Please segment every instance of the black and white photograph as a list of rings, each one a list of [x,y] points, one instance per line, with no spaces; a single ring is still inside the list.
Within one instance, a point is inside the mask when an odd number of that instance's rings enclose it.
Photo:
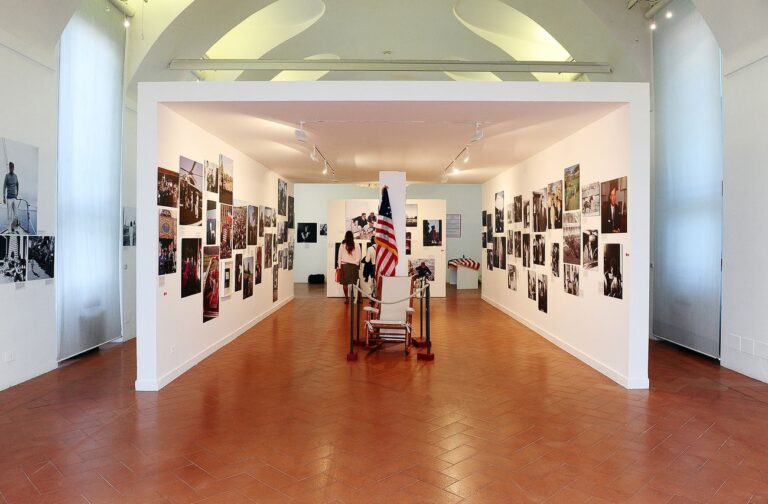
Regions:
[[[219,316],[219,297],[220,293],[219,278],[219,246],[207,246],[203,248],[203,322],[206,322]]]
[[[272,242],[272,254],[273,264],[278,261],[277,260],[277,252],[278,248],[277,243],[277,237],[276,233],[271,234]]]
[[[514,223],[514,203],[510,203],[506,205],[505,215],[505,219],[507,224],[510,225]]]
[[[243,277],[243,254],[239,253],[235,254],[234,277],[234,291],[237,292],[241,291],[242,287]]]
[[[292,241],[289,245],[288,250],[288,270],[293,270],[294,264],[295,249],[294,244]]]
[[[523,267],[531,267],[531,237],[530,233],[524,233],[522,236],[522,251]]]
[[[284,243],[284,239],[283,237],[286,230],[286,222],[284,221],[279,221],[278,224],[276,236],[277,236],[277,244],[280,245]]]
[[[297,243],[317,243],[317,223],[298,223],[297,234]]]
[[[232,211],[233,213],[233,228],[232,232],[233,240],[233,249],[240,250],[245,249],[247,245],[247,206],[235,206]]]
[[[494,220],[495,222],[495,233],[503,233],[504,229],[504,212],[505,208],[504,199],[504,191],[500,191],[495,194]]]
[[[220,230],[219,234],[220,240],[220,259],[228,259],[232,257],[233,241],[233,223],[232,206],[227,204],[220,204]]]
[[[272,249],[273,251],[272,242],[272,236],[269,232],[265,234],[264,257],[264,269],[272,267]]]
[[[482,233],[482,249],[486,249],[487,247],[487,234],[484,230]]]
[[[533,192],[532,205],[533,228],[534,232],[545,232],[547,229],[547,219],[548,219],[546,206],[547,192],[546,188]]]
[[[206,160],[204,163],[205,173],[205,183],[206,191],[212,193],[218,194],[219,190],[220,168],[218,163]]]
[[[563,187],[562,180],[558,180],[558,181],[548,184],[547,191],[548,223],[548,229],[562,229],[563,209]]]
[[[582,238],[583,253],[582,256],[583,266],[585,270],[589,270],[597,268],[598,264],[598,230],[584,230]]]
[[[514,231],[514,252],[515,258],[522,258],[522,231]]]
[[[233,206],[234,169],[234,161],[220,154],[219,163],[220,166],[219,171],[220,175],[219,188],[219,203]]]
[[[265,227],[268,227],[268,224],[265,223],[266,217],[266,208],[262,204],[258,208],[259,217],[258,228],[258,236],[263,238],[264,234]]]
[[[531,224],[531,201],[526,199],[523,203],[523,225],[524,229],[529,229]]]
[[[582,200],[581,208],[583,216],[595,216],[600,215],[600,185],[597,181],[589,184],[582,186],[582,192],[581,196]]]
[[[230,297],[232,295],[234,284],[234,276],[232,261],[231,259],[220,261],[221,278],[220,289],[220,298]]]
[[[202,214],[203,200],[203,167],[201,163],[181,156],[179,163],[180,192],[179,209],[179,220],[181,225],[201,225],[203,218]]]
[[[423,246],[442,246],[442,220],[423,220]]]
[[[406,227],[418,227],[418,204],[406,204]]]
[[[577,164],[564,169],[565,193],[565,211],[576,211],[580,209],[580,165]]]
[[[247,226],[247,245],[252,246],[257,245],[258,241],[259,217],[258,207],[253,205],[248,205]]]
[[[486,210],[483,210],[482,213],[482,217],[481,224],[482,226],[486,226],[486,219],[487,214]]]
[[[494,233],[493,214],[489,212],[486,217],[486,230],[488,238],[489,243],[489,245],[494,235]]]
[[[415,276],[419,278],[425,278],[429,281],[435,281],[435,261],[434,257],[410,259],[408,261],[408,276]]]
[[[179,206],[179,174],[166,168],[158,167],[157,196],[157,202],[158,206],[176,208]]]
[[[546,253],[546,249],[545,236],[542,234],[535,234],[533,241],[533,264],[542,266],[545,265]]]
[[[322,236],[327,236],[327,224],[325,223],[323,223],[318,225],[319,229],[319,235]]]
[[[568,294],[579,296],[579,266],[571,264],[564,264],[564,271],[563,275],[564,283],[564,291]]]
[[[513,256],[515,251],[514,250],[514,237],[515,233],[512,229],[507,232],[507,241],[508,245],[507,250],[507,255],[509,255]]]
[[[278,228],[277,227],[277,213],[276,209],[272,208],[270,227],[274,229]]]
[[[510,264],[508,267],[508,289],[513,291],[517,291],[517,279],[518,275],[516,265]]]
[[[51,236],[30,236],[28,243],[27,281],[35,280],[50,279],[54,278],[55,268],[55,237]]]
[[[551,270],[553,277],[560,277],[560,244],[557,242],[553,242],[550,247],[551,251],[550,258]]]
[[[345,207],[345,231],[352,231],[354,238],[361,240],[368,240],[374,235],[375,227],[377,220],[377,203],[357,200],[347,200]]]
[[[295,201],[293,196],[288,196],[288,212],[287,221],[289,229],[294,229],[295,223]]]
[[[217,242],[217,219],[218,215],[217,208],[217,202],[213,200],[207,200],[206,219],[206,245],[215,245]]]
[[[255,263],[254,268],[254,284],[257,285],[261,284],[262,280],[263,256],[263,249],[260,245],[256,249]]]
[[[159,211],[159,224],[158,271],[159,275],[163,275],[176,273],[177,269],[176,257],[177,247],[177,221],[175,211],[163,209]]]
[[[497,235],[493,240],[492,250],[493,252],[493,265],[495,269],[500,268],[501,261],[500,256],[502,253],[500,239]]]
[[[537,288],[536,273],[532,270],[528,270],[528,298],[535,301],[536,299]]]
[[[411,251],[412,237],[411,232],[406,232],[406,255],[411,255]]]
[[[22,282],[26,281],[27,276],[28,254],[28,237],[23,235],[13,234],[15,235],[0,235],[0,284]]]
[[[248,299],[253,295],[254,283],[254,256],[248,256],[244,258],[243,263],[242,288],[243,292],[243,299]]]
[[[563,240],[563,263],[581,265],[581,216],[580,212],[566,212],[564,215]]]
[[[136,207],[123,207],[123,220],[122,235],[123,237],[122,242],[123,246],[136,246]]]
[[[513,198],[513,222],[518,223],[522,222],[523,218],[523,206],[522,195],[518,195]]]
[[[273,302],[277,302],[278,300],[278,285],[279,283],[278,278],[278,274],[279,268],[275,267],[272,272],[273,276],[272,277],[272,288],[273,294],[272,298]]]
[[[287,182],[282,179],[278,179],[278,206],[277,211],[279,216],[287,216]]]
[[[202,243],[201,238],[181,238],[181,260],[182,264],[181,273],[181,298],[196,294],[201,293]]]
[[[507,261],[507,237],[503,236],[497,238],[499,241],[499,268],[506,271]]]
[[[492,271],[494,267],[493,264],[494,259],[493,250],[494,249],[490,248],[486,250],[487,260],[486,264],[487,270]]]
[[[623,273],[622,244],[605,244],[603,258],[604,280],[604,296],[621,299],[623,298]]]
[[[2,168],[5,172],[0,174],[3,179],[1,202],[0,206],[5,206],[5,211],[0,211],[0,234],[19,234],[32,235],[37,234],[38,194],[38,174],[39,152],[38,147],[19,142],[6,138],[0,137],[0,157],[3,161]]]
[[[601,230],[603,234],[612,233],[627,233],[627,176],[601,183],[601,219],[602,225]]]
[[[281,237],[281,241],[284,245],[289,243],[289,234],[288,225],[287,221],[283,221],[281,228],[280,226]]]
[[[541,273],[538,277],[538,310],[544,313],[547,313],[547,290],[548,286],[547,281],[547,275]]]

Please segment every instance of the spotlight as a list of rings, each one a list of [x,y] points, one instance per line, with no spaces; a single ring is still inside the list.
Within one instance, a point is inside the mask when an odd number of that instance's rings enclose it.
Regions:
[[[300,128],[295,129],[295,137],[297,141],[303,142],[307,143],[308,139],[307,135],[304,129],[304,121],[300,121]]]
[[[650,25],[650,29],[653,31],[654,30],[656,30],[657,26],[655,20],[653,20]]]
[[[672,12],[668,10],[665,15],[666,18],[669,19],[673,17],[673,13]]]
[[[469,162],[470,158],[470,152],[469,147],[468,145],[465,149],[465,155],[463,159],[463,161],[465,164]]]
[[[322,173],[323,176],[327,175],[328,171],[328,166],[327,161],[324,160],[324,165]]]
[[[312,161],[317,162],[318,160],[318,155],[316,146],[314,146],[312,151],[310,157]]]
[[[130,27],[130,20],[126,17],[124,17],[123,27],[128,28]]]

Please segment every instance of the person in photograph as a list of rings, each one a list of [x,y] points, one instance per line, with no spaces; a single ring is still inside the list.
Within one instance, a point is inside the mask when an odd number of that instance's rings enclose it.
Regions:
[[[617,200],[618,194],[618,186],[616,182],[612,182],[610,185],[608,200],[604,205],[602,212],[602,233],[619,233],[626,232],[622,223],[621,209]]]
[[[14,162],[8,162],[8,173],[5,174],[3,186],[3,202],[6,206],[7,216],[10,233],[15,233],[18,222],[17,214],[19,202],[18,197],[20,185],[18,177],[15,173],[15,166]]]
[[[339,260],[341,271],[341,275],[340,282],[343,287],[345,299],[345,304],[349,303],[351,288],[350,286],[358,280],[359,276],[359,270],[361,259],[361,253],[360,248],[355,244],[353,233],[347,230],[339,252]]]
[[[327,224],[321,224],[319,230],[319,235],[323,236],[327,236]]]
[[[433,278],[433,273],[425,261],[421,261],[419,265],[415,270],[417,277],[427,279]]]
[[[312,235],[311,231],[310,226],[309,224],[304,224],[301,229],[299,233],[299,242],[309,242]]]
[[[368,218],[365,212],[362,212],[361,215],[352,219],[353,224],[359,228],[364,228],[368,223]]]
[[[609,297],[622,298],[623,290],[622,277],[618,265],[618,261],[615,257],[610,259],[610,264],[608,269],[604,275],[604,295]]]

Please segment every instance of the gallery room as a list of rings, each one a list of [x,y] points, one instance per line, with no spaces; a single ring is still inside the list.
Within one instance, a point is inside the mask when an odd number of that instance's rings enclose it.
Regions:
[[[766,214],[760,119],[768,114],[765,20],[768,6],[747,0],[726,6],[714,0],[561,1],[542,5],[514,0],[462,0],[395,3],[288,0],[158,2],[153,0],[0,1],[0,101],[0,156],[4,186],[0,217],[0,428],[0,502],[201,502],[756,502],[767,497],[768,340],[765,334],[766,275],[755,256],[765,233],[746,233],[746,224]]]

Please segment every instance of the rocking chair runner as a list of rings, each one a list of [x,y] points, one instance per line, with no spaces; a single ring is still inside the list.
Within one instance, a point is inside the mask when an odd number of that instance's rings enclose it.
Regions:
[[[411,344],[412,318],[414,310],[411,306],[412,302],[413,286],[412,278],[407,276],[400,277],[382,277],[379,289],[381,302],[375,302],[373,307],[364,307],[367,317],[365,325],[366,329],[366,347],[379,349],[385,342],[404,343],[404,354],[407,355]]]

